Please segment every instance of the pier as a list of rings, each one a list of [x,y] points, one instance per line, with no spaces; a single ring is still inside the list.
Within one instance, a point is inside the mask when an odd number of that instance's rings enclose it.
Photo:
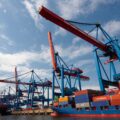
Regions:
[[[44,108],[46,109],[38,109],[24,110],[12,111],[11,114],[14,115],[49,115],[53,112],[52,109],[48,108]]]

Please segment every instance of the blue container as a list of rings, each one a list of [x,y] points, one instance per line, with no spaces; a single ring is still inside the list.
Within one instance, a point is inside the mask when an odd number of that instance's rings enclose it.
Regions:
[[[75,103],[82,103],[91,101],[91,97],[87,94],[81,94],[83,95],[75,96]]]
[[[99,101],[95,102],[91,102],[91,106],[94,107],[100,106],[98,107],[103,106],[109,106],[109,101]]]

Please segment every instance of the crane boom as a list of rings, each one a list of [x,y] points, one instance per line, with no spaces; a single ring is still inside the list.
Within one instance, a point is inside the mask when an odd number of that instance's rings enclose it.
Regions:
[[[48,38],[50,49],[52,61],[52,64],[55,71],[57,69],[57,65],[55,57],[55,53],[53,44],[52,39],[51,32],[48,32]]]
[[[108,50],[108,46],[97,40],[93,37],[89,35],[85,32],[74,26],[65,20],[61,17],[49,10],[43,6],[42,5],[39,11],[39,14],[48,20],[54,23],[68,31],[83,39],[88,42],[102,50],[102,51],[107,52]]]

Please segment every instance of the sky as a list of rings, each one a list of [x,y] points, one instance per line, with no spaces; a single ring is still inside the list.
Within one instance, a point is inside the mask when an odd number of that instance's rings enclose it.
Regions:
[[[79,22],[98,23],[102,24],[103,28],[113,37],[117,36],[119,39],[120,35],[120,15],[119,11],[120,7],[120,0],[106,0],[108,1],[102,0],[11,0],[13,1],[7,0],[0,0],[0,74],[1,78],[6,78],[10,76],[13,76],[14,72],[14,68],[16,65],[18,69],[18,73],[23,73],[34,69],[37,74],[42,78],[47,78],[51,80],[52,78],[52,67],[50,53],[47,36],[47,32],[50,31],[52,34],[53,40],[55,47],[55,49],[68,65],[73,65],[82,69],[83,69],[85,75],[89,76],[91,79],[87,82],[82,82],[83,88],[88,87],[95,89],[99,87],[96,73],[96,69],[94,59],[93,46],[81,39],[50,22],[41,17],[38,12],[41,5],[46,7],[57,14],[68,20],[79,21]],[[2,87],[5,84],[1,84]]]

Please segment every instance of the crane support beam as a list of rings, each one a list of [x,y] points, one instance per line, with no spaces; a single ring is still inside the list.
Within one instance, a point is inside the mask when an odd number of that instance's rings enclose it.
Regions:
[[[65,20],[61,17],[49,10],[43,6],[42,5],[39,11],[39,14],[48,20],[63,28],[68,31],[79,37],[95,46],[102,50],[102,51],[107,52],[108,52],[108,46],[107,46],[101,42],[97,40],[93,37],[89,35],[85,32],[74,26]]]
[[[79,75],[76,73],[65,72],[64,74],[67,75],[74,77],[77,77]],[[80,78],[83,80],[89,80],[90,78],[86,76],[82,75],[80,75]]]
[[[118,82],[113,82],[105,80],[103,80],[103,84],[106,85],[110,86],[108,85],[112,86],[119,87],[119,86]]]
[[[23,90],[21,91],[27,93],[29,91],[27,90]],[[41,92],[35,92],[33,93],[42,94],[42,92]]]
[[[0,80],[0,82],[7,83],[16,84],[16,82],[14,81],[4,80]],[[46,84],[42,83],[44,84],[36,83],[34,84],[37,86],[44,86],[48,87],[52,85],[50,84]],[[33,85],[33,83],[21,82],[17,82],[17,84],[28,85]]]
[[[46,81],[48,82],[40,83],[35,83],[36,86],[45,87],[52,87],[52,82]],[[16,84],[16,82],[14,81],[7,80],[3,79],[5,80],[0,80],[1,83],[7,83]],[[33,83],[22,82],[18,82],[17,84],[26,85],[33,85]],[[55,86],[55,88],[60,88],[57,86]]]

